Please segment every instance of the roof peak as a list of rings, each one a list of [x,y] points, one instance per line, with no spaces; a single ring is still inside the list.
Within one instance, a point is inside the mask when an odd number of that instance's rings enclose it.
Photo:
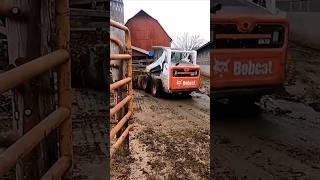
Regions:
[[[145,10],[142,9],[139,11],[133,16],[127,20],[127,22],[131,20],[133,18],[139,15],[146,15],[151,18],[157,21],[158,20],[154,18],[145,11]]]
[[[166,34],[171,40],[172,42],[172,39],[165,30],[157,19],[154,18],[145,11],[142,9],[140,11],[133,16],[127,20],[125,24],[126,24],[135,17],[139,15],[145,15],[156,21],[160,26]]]

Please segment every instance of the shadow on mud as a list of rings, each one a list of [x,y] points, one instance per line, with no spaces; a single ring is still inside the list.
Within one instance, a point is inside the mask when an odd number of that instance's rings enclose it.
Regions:
[[[235,104],[222,102],[217,102],[211,101],[210,108],[210,113],[211,121],[215,124],[228,124],[228,123],[232,124],[236,124],[240,123],[243,124],[247,123],[256,122],[260,120],[260,116],[262,112],[258,104],[243,104],[239,103]]]
[[[185,94],[171,93],[173,94],[166,93],[162,93],[160,97],[159,98],[170,100],[177,100],[190,99],[192,98],[191,94]]]

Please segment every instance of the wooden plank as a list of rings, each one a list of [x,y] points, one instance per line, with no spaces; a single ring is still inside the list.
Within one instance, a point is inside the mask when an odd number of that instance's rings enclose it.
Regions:
[[[94,1],[92,0],[70,0],[70,5],[77,5],[90,4]],[[108,3],[110,1],[106,0],[95,0],[95,2],[100,3],[100,2],[104,2]]]
[[[8,44],[9,64],[16,65],[20,63],[26,62],[40,55],[40,37],[38,36],[41,32],[36,23],[39,23],[39,4],[38,7],[35,0],[27,1],[29,0],[5,0],[10,5],[20,7],[21,10],[31,12],[29,15],[31,16],[30,21],[19,21],[14,19],[8,18],[6,20]],[[39,118],[38,110],[39,106],[37,98],[36,87],[30,83],[26,83],[19,88],[13,89],[13,109],[14,117],[13,122],[14,132],[20,137],[34,127],[40,119]],[[37,146],[29,155],[24,158],[22,158],[16,166],[16,180],[29,179],[38,179],[39,171],[37,165],[37,155],[41,150]]]
[[[70,110],[66,108],[59,108],[34,127],[12,145],[4,152],[0,155],[0,176],[4,175],[7,172],[13,167],[20,158],[25,158],[23,157],[28,156],[28,153],[32,151],[41,141],[43,139],[61,124],[65,119],[67,117],[70,115]],[[29,173],[30,172],[26,172],[27,177]],[[35,164],[32,165],[35,166]],[[42,176],[41,174],[40,177]]]
[[[0,33],[4,35],[7,35],[7,29],[4,27],[0,26]]]
[[[51,33],[53,28],[52,26],[54,21],[50,20],[54,11],[54,0],[49,0],[42,3],[36,0],[8,0],[6,1],[12,5],[21,7],[22,12],[23,11],[29,12],[30,20],[28,21],[23,21],[7,18],[8,38],[8,43],[9,63],[18,66],[44,54],[51,51],[51,45],[51,39],[47,37],[52,35]],[[51,112],[54,110],[54,88],[52,82],[53,78],[49,73],[39,78],[36,78],[29,82],[13,90],[13,110],[14,114],[13,125],[15,133],[19,136],[21,136],[27,132]],[[20,161],[16,166],[16,179],[39,179],[55,161],[57,152],[56,145],[56,140],[49,142],[50,136],[45,141],[38,146],[27,156]]]
[[[55,34],[55,0],[47,0],[45,1],[41,1],[40,14],[41,30],[40,53],[41,55],[45,55],[49,53],[54,51],[56,46],[54,32]],[[56,84],[53,71],[49,71],[40,77],[39,78],[39,95],[38,99],[39,103],[39,111],[40,119],[42,119],[55,110],[56,99],[55,98],[56,94],[54,85]],[[42,150],[43,156],[38,156],[38,166],[41,167],[39,177],[46,173],[55,163],[58,159],[58,135],[57,130],[55,130],[47,136],[40,144]]]
[[[71,28],[71,32],[82,31],[96,31],[96,28]],[[102,30],[107,30],[107,28],[102,28]]]
[[[109,14],[108,11],[99,10],[83,9],[74,8],[70,8],[70,12],[71,18],[75,16],[93,17],[96,17],[109,18]]]

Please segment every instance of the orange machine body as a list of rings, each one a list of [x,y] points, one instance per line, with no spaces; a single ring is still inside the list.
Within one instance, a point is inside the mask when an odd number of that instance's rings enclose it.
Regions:
[[[169,77],[169,90],[172,92],[177,91],[181,91],[181,90],[185,91],[189,91],[196,90],[200,88],[200,67],[198,66],[193,66],[173,66],[170,68]]]
[[[282,16],[270,15],[259,15],[261,16],[246,14],[215,14],[211,16],[211,24],[214,24],[215,41],[216,45],[210,52],[211,60],[211,88],[213,92],[217,91],[220,92],[224,90],[235,90],[243,88],[259,88],[281,86],[285,79],[286,61],[287,57],[288,39],[288,22],[286,18]],[[272,44],[277,37],[278,39],[277,44]]]

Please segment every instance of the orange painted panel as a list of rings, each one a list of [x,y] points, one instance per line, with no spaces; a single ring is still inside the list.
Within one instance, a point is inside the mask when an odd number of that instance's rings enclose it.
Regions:
[[[210,66],[211,82],[211,88],[214,89],[247,88],[259,86],[266,86],[281,85],[285,79],[286,61],[287,57],[288,39],[288,23],[286,19],[282,17],[270,16],[265,16],[257,17],[241,14],[243,15],[230,15],[226,16],[222,15],[217,15],[211,16],[211,23],[234,23],[238,25],[238,27],[244,22],[249,22],[249,24],[253,25],[257,23],[274,24],[280,24],[285,26],[285,37],[283,46],[280,48],[250,48],[214,49],[210,51],[211,67]],[[251,38],[259,35],[242,35]],[[262,38],[270,38],[266,36]],[[233,34],[227,34],[230,36]]]
[[[199,77],[172,77],[171,80],[171,90],[179,90],[198,89],[200,86],[200,82]]]
[[[177,67],[172,67],[170,68],[169,77],[169,89],[172,90],[186,90],[190,89],[191,90],[200,88],[200,69],[199,67],[185,66],[175,66]],[[177,69],[183,69],[187,71],[194,70],[198,70],[198,75],[194,77],[174,77],[173,75],[173,71]]]

